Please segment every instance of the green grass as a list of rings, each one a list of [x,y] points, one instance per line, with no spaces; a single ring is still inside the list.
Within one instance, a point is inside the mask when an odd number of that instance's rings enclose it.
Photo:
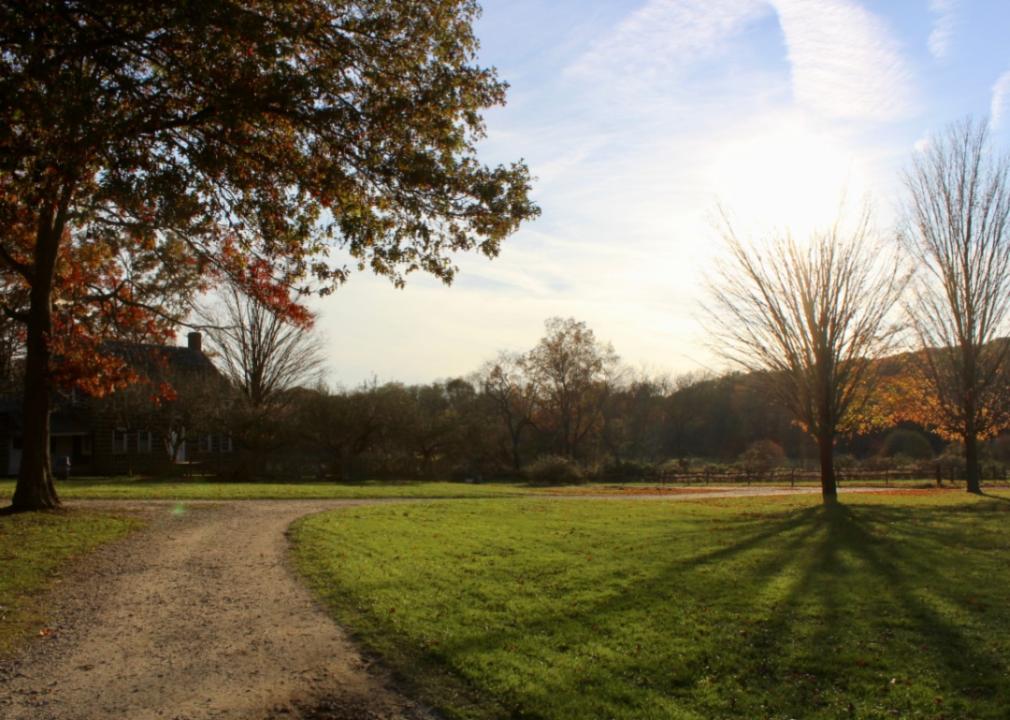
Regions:
[[[444,482],[367,482],[344,484],[315,482],[267,483],[242,483],[220,482],[203,479],[160,479],[120,477],[116,478],[83,478],[57,482],[57,492],[62,499],[129,499],[134,500],[155,499],[207,500],[260,499],[326,499],[403,497],[426,498],[483,497],[508,497],[530,492],[525,486],[513,483],[489,483],[475,484]],[[10,498],[15,483],[11,480],[0,481],[0,498]]]
[[[505,498],[544,493],[611,494],[656,488],[689,487],[693,489],[706,489],[705,485],[664,485],[655,482],[633,483],[588,483],[576,486],[534,486],[521,482],[488,482],[477,484],[440,481],[370,481],[350,483],[317,482],[259,483],[243,483],[223,482],[205,478],[152,478],[139,476],[127,477],[107,477],[77,478],[57,482],[57,491],[62,499],[135,500],[155,499],[172,500],[315,499],[412,498],[426,499],[449,498]],[[14,480],[0,480],[0,505],[13,494]],[[918,481],[904,486],[928,486],[928,481]]]
[[[58,581],[61,570],[102,544],[121,537],[140,525],[135,519],[81,511],[63,511],[52,513],[28,513],[0,517],[0,630],[0,658],[10,654],[28,637],[46,629],[47,610],[43,605],[45,591]]]
[[[928,495],[849,496],[836,512],[825,511],[814,498],[727,500],[700,502],[548,501],[536,498],[353,508],[305,518],[294,527],[295,562],[338,618],[403,678],[409,688],[453,717],[570,718],[948,718],[1007,718],[1010,695],[1010,497],[972,499],[961,492]]]

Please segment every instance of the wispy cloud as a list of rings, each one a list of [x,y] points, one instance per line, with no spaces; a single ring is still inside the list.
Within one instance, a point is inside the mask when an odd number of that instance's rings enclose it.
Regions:
[[[930,10],[934,17],[932,29],[927,42],[930,53],[937,60],[945,59],[950,51],[957,23],[957,12],[958,0],[930,0]]]
[[[990,113],[991,124],[993,128],[997,130],[1002,129],[1003,124],[1010,116],[1010,70],[1006,70],[997,80],[992,89],[992,93]]]
[[[618,75],[636,85],[681,71],[689,64],[717,55],[726,45],[729,39],[747,23],[768,11],[767,3],[757,0],[651,0],[626,18],[609,34],[593,45],[566,70],[567,75],[593,77]]]
[[[792,66],[794,95],[799,105],[826,117],[847,119],[894,120],[908,116],[912,105],[911,76],[897,44],[882,20],[856,3],[845,0],[771,0],[778,12]]]

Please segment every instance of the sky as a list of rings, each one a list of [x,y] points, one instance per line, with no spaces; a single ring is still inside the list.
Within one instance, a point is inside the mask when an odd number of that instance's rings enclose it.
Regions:
[[[636,371],[673,376],[699,370],[720,371],[726,366],[708,344],[701,318],[705,277],[717,268],[721,252],[717,218],[722,207],[738,233],[755,239],[786,230],[802,237],[829,223],[840,211],[869,201],[881,236],[891,235],[901,208],[901,172],[932,134],[966,115],[989,119],[997,146],[1010,147],[1010,1],[994,0],[486,0],[477,28],[482,64],[494,66],[510,86],[507,106],[486,112],[487,133],[478,150],[489,165],[524,158],[535,177],[533,195],[543,213],[504,242],[498,259],[458,255],[459,276],[450,288],[422,275],[411,275],[403,291],[386,281],[360,272],[334,294],[315,303],[328,354],[328,382],[348,388],[369,380],[415,383],[466,375],[503,350],[526,351],[542,336],[544,319],[557,315],[583,320]]]

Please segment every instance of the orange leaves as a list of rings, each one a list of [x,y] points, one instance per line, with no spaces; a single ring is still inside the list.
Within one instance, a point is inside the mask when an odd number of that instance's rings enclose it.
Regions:
[[[237,247],[234,241],[230,239],[223,244],[221,262],[224,273],[247,295],[262,304],[279,317],[298,327],[307,329],[313,325],[314,317],[293,295],[289,278],[283,277],[283,272],[279,273],[274,265],[259,257],[251,258]]]
[[[957,393],[961,390],[953,383],[943,389],[948,394],[942,398],[928,375],[919,357],[903,357],[882,376],[875,391],[867,405],[862,419],[868,429],[891,427],[902,422],[911,422],[933,431],[946,440],[955,440],[963,437],[966,421]],[[979,393],[974,423],[979,440],[994,437],[1010,426],[1010,417],[1003,409],[1007,403],[1000,394],[992,396]],[[998,388],[1008,386],[1004,380],[993,385]]]
[[[49,374],[57,385],[66,388],[76,388],[95,397],[101,397],[136,381],[138,377],[136,373],[123,359],[102,351],[101,340],[90,334],[84,325],[62,316],[57,316],[54,320],[54,328],[47,341],[54,360]]]

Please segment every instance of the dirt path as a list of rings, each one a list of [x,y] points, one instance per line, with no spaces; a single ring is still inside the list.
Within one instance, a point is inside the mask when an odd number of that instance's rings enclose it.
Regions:
[[[355,504],[349,501],[257,501],[220,504],[128,504],[152,516],[150,529],[100,552],[87,571],[62,582],[53,635],[35,641],[27,656],[8,669],[9,678],[0,677],[0,717],[10,720],[243,719],[309,717],[329,720],[426,717],[422,711],[390,688],[380,672],[370,668],[345,635],[318,607],[287,567],[285,530],[294,519],[314,511]]]
[[[424,710],[397,693],[379,667],[370,667],[344,633],[322,611],[288,568],[286,529],[297,518],[316,511],[378,501],[309,500],[206,502],[94,502],[87,505],[144,513],[151,520],[148,529],[103,549],[63,580],[54,595],[54,622],[51,636],[35,640],[27,654],[12,665],[0,668],[0,718],[7,720],[138,720],[269,719],[356,720],[430,717]],[[810,493],[817,489],[739,488],[705,492],[636,496],[643,499],[670,500]],[[602,494],[574,496],[542,495],[538,498],[626,500],[635,496]]]

